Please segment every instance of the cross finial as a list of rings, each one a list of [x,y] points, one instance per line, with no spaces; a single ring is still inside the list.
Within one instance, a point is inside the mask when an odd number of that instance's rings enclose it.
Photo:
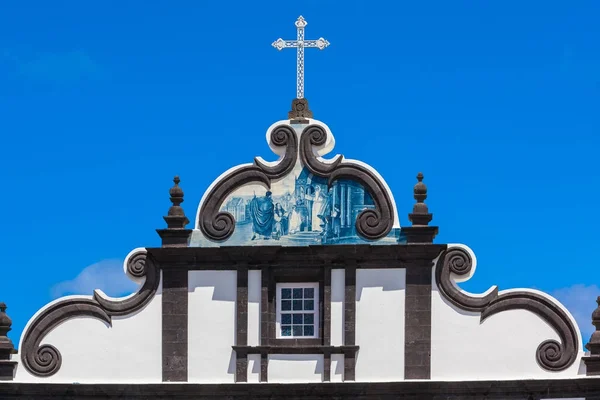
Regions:
[[[316,48],[322,50],[330,45],[328,41],[322,37],[316,40],[305,40],[304,35],[304,30],[308,23],[301,15],[295,22],[297,29],[297,40],[283,40],[281,37],[271,44],[279,51],[285,48],[297,48],[297,99],[304,99],[304,48]]]

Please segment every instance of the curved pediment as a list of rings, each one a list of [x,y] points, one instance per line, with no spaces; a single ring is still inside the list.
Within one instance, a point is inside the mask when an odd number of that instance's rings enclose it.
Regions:
[[[252,163],[240,165],[227,171],[214,181],[205,193],[200,203],[190,245],[202,247],[217,246],[269,245],[290,246],[370,243],[375,244],[398,243],[400,227],[394,198],[384,179],[370,165],[338,155],[328,159],[322,158],[334,149],[335,138],[326,124],[312,119],[299,122],[291,120],[278,121],[269,128],[266,136],[269,146],[279,159],[271,163],[257,156]]]

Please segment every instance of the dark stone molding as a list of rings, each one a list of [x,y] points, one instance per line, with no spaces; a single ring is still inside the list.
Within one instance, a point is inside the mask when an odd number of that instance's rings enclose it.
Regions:
[[[248,268],[245,266],[240,266],[237,271],[237,285],[236,308],[236,318],[235,322],[236,330],[236,346],[246,346],[248,341]],[[235,382],[247,382],[247,373],[248,363],[247,356],[245,356],[239,352],[236,352],[236,365]]]
[[[546,340],[539,345],[536,352],[536,358],[540,366],[549,371],[562,371],[571,366],[576,360],[579,346],[578,332],[568,314],[558,305],[553,301],[536,293],[524,291],[517,291],[499,294],[497,288],[483,297],[472,297],[460,291],[451,280],[450,272],[459,275],[468,275],[472,268],[473,262],[468,252],[461,248],[451,248],[444,252],[437,261],[435,277],[437,285],[442,296],[460,309],[470,311],[481,312],[481,323],[490,317],[503,311],[521,309],[531,311],[545,321],[559,334],[560,342],[553,340]]]
[[[325,355],[338,354],[355,353],[359,350],[359,346],[337,346],[315,345],[304,346],[286,345],[280,345],[278,346],[231,346],[237,352],[235,353],[244,356],[250,354],[327,354]]]
[[[482,323],[488,318],[503,311],[519,309],[528,310],[539,316],[555,329],[559,336],[560,342],[553,339],[542,342],[538,347],[536,353],[537,360],[541,367],[550,371],[560,371],[566,369],[574,363],[577,357],[579,347],[578,332],[571,320],[565,311],[551,300],[532,292],[519,291],[501,294],[495,299],[482,311],[481,318]]]
[[[280,162],[273,166],[269,166],[256,159],[252,165],[243,166],[233,171],[218,181],[206,196],[199,213],[198,222],[198,227],[207,239],[217,242],[225,241],[232,235],[235,229],[235,220],[232,214],[220,210],[222,204],[229,195],[242,186],[251,183],[264,184],[267,188],[271,188],[271,181],[278,179],[292,171],[297,160],[298,148],[298,139],[294,129],[287,125],[280,125],[271,131],[271,144],[278,147],[285,147],[285,153]]]
[[[401,235],[405,236],[407,244],[429,243],[433,243],[434,238],[438,233],[438,226],[412,226],[410,227],[401,227]]]
[[[432,275],[433,260],[422,260],[422,262],[406,268],[405,309],[405,338],[404,375],[405,379],[431,379],[431,373],[431,297]],[[424,269],[421,264],[429,267]]]
[[[591,376],[600,376],[600,296],[598,296],[596,301],[599,306],[592,312],[592,324],[595,328],[595,331],[593,332],[589,341],[585,347],[589,352],[583,358],[586,365],[586,375]]]
[[[350,348],[355,346],[356,320],[356,263],[350,263],[345,270],[345,290],[343,307],[344,309],[344,324],[343,339],[344,347]],[[344,370],[343,381],[355,381],[356,351],[348,351],[344,353]]]
[[[130,256],[127,263],[127,267],[128,273],[137,278],[146,278],[142,286],[134,296],[121,301],[110,300],[102,297],[98,291],[94,291],[93,299],[108,313],[112,316],[121,316],[133,313],[144,307],[154,296],[160,282],[160,269],[155,266],[151,258],[148,258],[145,251],[140,251]]]
[[[600,379],[578,378],[576,379],[552,379],[497,381],[482,381],[435,382],[429,381],[361,383],[350,382],[334,383],[240,384],[180,384],[176,383],[160,384],[57,384],[35,383],[10,383],[0,384],[0,397],[7,400],[18,399],[46,399],[50,397],[64,399],[96,398],[113,399],[191,399],[224,399],[287,400],[296,399],[331,400],[401,399],[412,400],[418,399],[433,400],[486,399],[490,400],[564,398],[586,398],[590,400],[600,398]]]
[[[12,357],[16,352],[12,341],[8,336],[8,332],[11,330],[12,322],[11,318],[6,313],[6,309],[8,308],[4,302],[0,302],[0,380],[13,380],[15,376],[17,365],[17,361],[11,361]]]
[[[48,377],[53,375],[61,368],[62,358],[58,349],[50,344],[39,345],[44,337],[53,329],[62,323],[72,318],[79,317],[92,317],[111,325],[112,317],[126,315],[137,311],[146,306],[155,294],[160,281],[160,272],[153,261],[143,249],[131,255],[127,261],[127,271],[135,277],[146,277],[146,281],[135,295],[120,302],[102,298],[95,292],[93,298],[71,298],[56,302],[41,312],[29,325],[22,341],[21,358],[24,366],[31,374],[41,377]]]
[[[187,270],[175,269],[163,271],[162,310],[162,376],[163,382],[186,382],[188,378],[188,298],[189,274]]]
[[[111,324],[111,317],[95,300],[82,298],[80,299],[68,299],[55,303],[43,311],[29,326],[24,338],[21,350],[21,355],[23,364],[28,371],[35,376],[44,377],[48,377],[53,375],[60,369],[62,361],[62,356],[57,348],[49,344],[40,345],[43,338],[53,329],[65,321],[75,317],[83,316],[97,318],[109,325]]]
[[[247,265],[249,269],[260,269],[264,267],[279,267],[296,270],[327,267],[344,269],[347,265],[356,264],[356,268],[404,268],[415,260],[424,259],[434,260],[447,246],[443,244],[409,244],[381,245],[359,244],[357,245],[306,246],[289,247],[277,246],[234,246],[206,248],[192,247],[175,249],[171,248],[147,248],[148,253],[160,263],[162,270],[172,268],[194,270],[208,270],[215,269],[217,265],[219,270],[236,270],[240,264]]]
[[[394,225],[394,207],[391,197],[382,181],[370,170],[362,165],[351,163],[342,163],[344,156],[339,156],[330,163],[324,163],[319,161],[312,148],[322,146],[327,142],[327,133],[324,128],[318,125],[309,125],[302,131],[300,146],[300,159],[309,171],[317,176],[328,179],[329,187],[335,180],[347,179],[361,183],[370,194],[375,204],[375,209],[366,209],[360,212],[356,220],[356,229],[358,234],[366,240],[375,240],[380,239],[388,235]]]
[[[472,297],[462,292],[454,283],[451,278],[451,273],[461,276],[465,276],[470,274],[473,264],[470,254],[462,248],[452,248],[443,252],[439,258],[436,266],[435,275],[438,288],[443,297],[462,310],[479,312],[486,308],[492,300],[498,297],[498,289],[496,286],[488,295],[481,297]]]
[[[260,346],[245,346],[247,342],[242,345],[238,342],[233,348],[236,352],[236,357],[247,358],[247,354],[261,354],[261,382],[267,382],[268,368],[268,354],[274,354],[283,349],[291,349],[288,354],[311,354],[303,353],[303,349],[330,348],[329,331],[324,328],[326,315],[325,308],[325,291],[327,279],[327,271],[319,267],[309,266],[305,268],[286,268],[271,265],[261,267],[261,299],[260,322]],[[319,299],[318,303],[319,319],[319,338],[299,338],[293,339],[277,338],[276,331],[276,284],[281,283],[301,283],[299,282],[318,283],[319,287]],[[331,278],[329,269],[329,284]],[[244,374],[241,370],[240,365],[239,373]],[[331,354],[326,352],[322,354]]]

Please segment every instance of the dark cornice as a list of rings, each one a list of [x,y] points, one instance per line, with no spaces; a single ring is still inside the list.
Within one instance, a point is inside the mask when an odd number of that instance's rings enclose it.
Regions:
[[[335,383],[291,383],[281,384],[269,383],[217,384],[170,383],[162,384],[70,384],[10,383],[0,384],[0,398],[5,399],[29,399],[64,398],[143,399],[156,398],[215,399],[219,398],[236,399],[283,399],[287,400],[305,398],[328,400],[333,398],[341,400],[390,399],[443,399],[447,400],[468,399],[512,399],[575,398],[600,399],[600,379],[586,378],[577,379],[549,379],[493,381],[460,381],[454,382],[426,381],[360,383],[351,382]]]
[[[147,305],[155,294],[160,282],[160,271],[150,257],[147,256],[146,251],[142,250],[128,257],[127,270],[132,276],[140,278],[145,277],[145,282],[136,294],[121,301],[108,300],[101,297],[95,292],[93,298],[69,298],[57,302],[42,311],[29,325],[25,331],[21,349],[21,356],[24,366],[31,374],[41,377],[48,377],[54,375],[61,367],[62,358],[58,349],[50,344],[39,345],[49,332],[62,323],[72,318],[84,316],[96,318],[111,326],[112,317],[125,315],[135,312]]]
[[[378,245],[360,244],[358,245],[304,246],[293,247],[279,246],[254,246],[216,247],[208,248],[194,247],[173,249],[169,248],[147,248],[148,252],[156,262],[160,264],[160,268],[181,268],[193,270],[212,269],[235,269],[240,265],[244,265],[250,268],[259,268],[263,266],[288,266],[296,268],[313,268],[319,266],[326,266],[343,268],[350,263],[355,263],[357,268],[404,268],[407,263],[419,260],[426,261],[421,265],[430,267],[431,263],[447,246],[443,244]]]
[[[531,311],[550,325],[559,334],[560,342],[552,339],[543,342],[537,347],[536,358],[540,366],[549,371],[561,371],[566,369],[574,363],[577,357],[579,346],[578,332],[568,314],[557,304],[546,297],[533,292],[523,291],[515,291],[499,294],[496,287],[486,295],[482,297],[471,296],[458,289],[451,278],[451,273],[460,276],[468,276],[473,268],[473,260],[467,251],[461,248],[452,248],[445,251],[438,260],[435,272],[436,283],[440,292],[444,298],[462,310],[481,312],[481,323],[494,315],[504,311],[520,309]]]

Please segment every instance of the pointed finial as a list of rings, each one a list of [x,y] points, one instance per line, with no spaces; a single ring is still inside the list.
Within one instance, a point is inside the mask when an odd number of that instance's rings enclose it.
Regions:
[[[10,330],[12,325],[12,321],[6,313],[7,306],[4,302],[0,302],[0,344],[2,340],[2,337],[5,337]]]
[[[0,301],[0,380],[4,379],[13,380],[17,363],[16,361],[11,361],[12,354],[14,353],[14,346],[11,340],[7,335],[11,329],[12,321],[6,313],[7,305]]]
[[[412,223],[412,226],[408,227],[402,227],[398,241],[410,244],[417,243],[433,243],[433,241],[438,232],[438,227],[434,226],[427,226],[432,219],[432,214],[429,213],[427,205],[424,202],[427,197],[427,187],[423,182],[424,176],[422,172],[419,172],[416,177],[418,182],[415,185],[413,189],[413,198],[417,201],[413,208],[413,212],[408,215],[409,219]]]
[[[600,295],[596,300],[598,307],[592,312],[592,324],[595,328],[595,331],[593,332],[589,341],[585,347],[589,351],[589,355],[584,356],[583,359],[586,365],[586,372],[587,376],[600,376]]]
[[[169,191],[170,196],[170,200],[173,204],[173,205],[169,211],[169,215],[176,215],[171,213],[172,211],[176,211],[177,210],[173,210],[173,207],[178,207],[185,200],[183,199],[184,195],[183,190],[179,186],[180,180],[179,176],[176,175],[173,179],[174,185]],[[182,208],[181,211],[183,211]]]
[[[164,218],[167,224],[167,229],[159,229],[157,231],[163,240],[163,247],[186,247],[192,230],[184,229],[189,222],[181,205],[184,200],[184,193],[181,187],[179,186],[180,180],[179,176],[176,175],[173,179],[174,185],[169,191],[172,206],[169,208],[168,213]]]
[[[427,226],[432,219],[432,214],[429,213],[427,205],[424,202],[427,197],[427,186],[422,182],[424,177],[423,173],[419,172],[416,177],[418,181],[414,188],[414,198],[417,202],[413,207],[413,212],[409,215],[409,219],[412,223],[413,226]]]

